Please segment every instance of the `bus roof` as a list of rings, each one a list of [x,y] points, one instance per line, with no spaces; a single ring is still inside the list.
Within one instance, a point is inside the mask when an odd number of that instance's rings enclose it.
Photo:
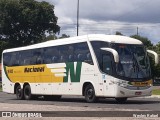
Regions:
[[[50,40],[45,42],[40,43],[27,46],[15,48],[9,49],[4,50],[3,53],[8,52],[18,51],[30,49],[45,47],[53,46],[62,45],[76,43],[89,41],[104,41],[114,43],[130,44],[142,44],[142,42],[136,39],[124,36],[116,35],[112,35],[96,34],[91,34],[87,35],[79,36],[67,38],[54,40]]]

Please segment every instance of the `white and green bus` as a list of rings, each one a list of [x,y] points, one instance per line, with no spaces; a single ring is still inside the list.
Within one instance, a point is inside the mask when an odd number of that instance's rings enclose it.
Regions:
[[[158,63],[158,57],[156,53],[150,50],[146,50],[142,42],[136,39],[131,38],[123,36],[112,35],[108,35],[92,34],[94,35],[89,35],[67,38],[59,40],[53,40],[33,45],[22,47],[4,50],[2,56],[2,86],[4,92],[16,94],[17,99],[24,99],[29,100],[36,96],[53,97],[51,98],[60,99],[62,95],[78,95],[85,96],[86,102],[93,102],[97,100],[97,98],[107,98],[105,97],[115,98],[119,102],[125,102],[129,97],[150,96],[152,92],[151,70],[147,51],[155,56],[155,62]]]

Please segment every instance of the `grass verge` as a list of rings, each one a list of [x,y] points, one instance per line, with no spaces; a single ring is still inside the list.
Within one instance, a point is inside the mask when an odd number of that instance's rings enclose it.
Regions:
[[[156,89],[152,91],[152,95],[160,95],[160,89]]]

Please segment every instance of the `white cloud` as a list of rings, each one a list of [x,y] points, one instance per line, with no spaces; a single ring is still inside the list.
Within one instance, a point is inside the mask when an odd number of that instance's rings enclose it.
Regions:
[[[80,35],[92,33],[96,33],[115,34],[116,31],[119,31],[123,33],[123,34],[130,35],[136,34],[137,25],[139,28],[139,34],[147,37],[152,40],[153,44],[159,42],[160,34],[158,33],[160,30],[160,19],[159,15],[160,11],[160,0],[153,0],[155,1],[147,0],[79,0],[80,2],[80,20],[79,33]],[[55,13],[58,18],[58,23],[61,27],[61,34],[65,33],[69,35],[74,36],[76,35],[76,30],[77,0],[43,0],[45,1],[50,2],[50,3],[55,5]],[[38,0],[38,1],[42,1],[42,0]]]

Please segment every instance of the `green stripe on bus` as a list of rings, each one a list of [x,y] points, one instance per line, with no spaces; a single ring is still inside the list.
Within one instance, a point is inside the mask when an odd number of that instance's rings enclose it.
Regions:
[[[2,67],[4,68],[5,75],[7,76],[8,80],[12,82],[9,77],[7,73],[6,66]]]

